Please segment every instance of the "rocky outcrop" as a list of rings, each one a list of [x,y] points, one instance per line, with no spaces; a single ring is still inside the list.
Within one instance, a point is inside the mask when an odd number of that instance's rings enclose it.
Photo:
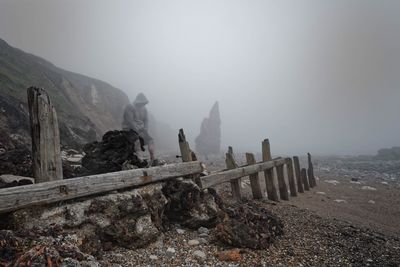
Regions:
[[[204,119],[201,125],[200,132],[199,136],[196,138],[195,142],[196,152],[202,155],[206,155],[219,154],[221,145],[221,122],[218,101],[213,106],[210,112],[209,117]]]
[[[254,203],[251,202],[247,203],[241,203],[224,209],[227,215],[221,223],[216,226],[215,233],[217,240],[231,246],[236,247],[259,249],[264,249],[270,246],[275,240],[275,239],[283,234],[283,224],[279,218],[271,213],[267,210],[258,206]]]

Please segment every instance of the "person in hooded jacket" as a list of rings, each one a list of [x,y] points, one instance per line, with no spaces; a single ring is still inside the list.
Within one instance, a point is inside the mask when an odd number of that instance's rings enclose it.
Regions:
[[[150,156],[151,166],[155,159],[154,156],[154,143],[153,138],[149,135],[148,130],[148,116],[146,106],[149,102],[145,95],[143,93],[139,93],[133,103],[134,104],[128,104],[124,111],[122,127],[124,131],[134,130],[139,136],[143,138],[144,144],[148,146]]]

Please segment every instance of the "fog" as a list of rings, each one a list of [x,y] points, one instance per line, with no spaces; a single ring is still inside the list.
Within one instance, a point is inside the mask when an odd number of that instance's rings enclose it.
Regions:
[[[400,1],[369,0],[261,1],[187,1],[151,1],[47,0],[0,0],[0,37],[14,46],[42,57],[63,68],[103,80],[124,91],[132,101],[137,93],[144,92],[150,100],[148,108],[156,118],[178,129],[183,127],[192,142],[199,132],[201,122],[215,101],[219,101],[221,114],[223,149],[229,144],[240,150],[259,151],[261,139],[269,137],[273,152],[288,154],[310,152],[317,154],[347,154],[374,153],[378,148],[400,145]]]

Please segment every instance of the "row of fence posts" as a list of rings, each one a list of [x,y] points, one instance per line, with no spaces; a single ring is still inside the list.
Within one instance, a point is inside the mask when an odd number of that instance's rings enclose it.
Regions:
[[[307,155],[308,164],[308,168],[301,168],[299,157],[297,156],[285,158],[285,164],[278,165],[273,168],[265,170],[264,173],[267,197],[272,201],[285,200],[289,200],[289,193],[291,197],[296,197],[298,192],[303,193],[311,188],[316,186],[316,180],[314,174],[312,160],[309,152]],[[191,150],[184,134],[183,129],[180,129],[178,136],[181,153],[183,162],[191,161],[196,158],[195,153]],[[254,199],[260,199],[264,198],[259,175],[257,172],[249,176],[251,191]],[[233,198],[238,200],[242,199],[241,184],[241,178],[230,179],[231,190]],[[227,169],[234,169],[239,167],[233,152],[233,148],[230,145],[226,154],[225,161]],[[270,143],[268,139],[265,139],[262,143],[262,159],[264,162],[273,160],[271,154]],[[245,153],[246,159],[248,165],[256,164],[254,153]],[[279,198],[275,183],[274,168],[276,173],[279,195]],[[287,185],[285,178],[285,166],[289,188],[289,192]]]

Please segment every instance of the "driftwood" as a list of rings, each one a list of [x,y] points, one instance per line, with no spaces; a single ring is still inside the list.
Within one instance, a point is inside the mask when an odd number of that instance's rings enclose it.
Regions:
[[[202,172],[203,168],[200,162],[189,162],[187,163],[180,163],[144,169],[137,169],[111,173],[88,176],[36,184],[4,189],[0,189],[0,213],[40,204],[47,204],[70,199],[131,187],[148,184],[150,183]]]
[[[298,191],[300,193],[304,193],[303,181],[302,180],[301,174],[301,170],[300,166],[299,157],[295,156],[293,158],[295,174],[296,175],[296,179]]]
[[[27,89],[29,113],[31,131],[32,145],[33,172],[36,183],[58,180],[63,179],[62,166],[60,148],[60,140],[57,115],[55,110],[46,91],[41,88],[31,87]]]
[[[274,182],[273,170],[271,167],[270,169],[266,169],[264,172],[266,186],[268,199],[275,201],[278,201],[278,197],[276,189]],[[265,139],[262,143],[262,151],[263,161],[269,161],[272,159],[271,154],[270,148],[270,144],[268,139]]]
[[[258,173],[254,173],[254,174],[249,175],[250,182],[252,193],[254,199],[262,199],[263,197],[263,196],[259,179],[259,175]],[[251,165],[256,163],[255,159],[254,154],[250,153],[246,153],[246,156],[247,164]]]

